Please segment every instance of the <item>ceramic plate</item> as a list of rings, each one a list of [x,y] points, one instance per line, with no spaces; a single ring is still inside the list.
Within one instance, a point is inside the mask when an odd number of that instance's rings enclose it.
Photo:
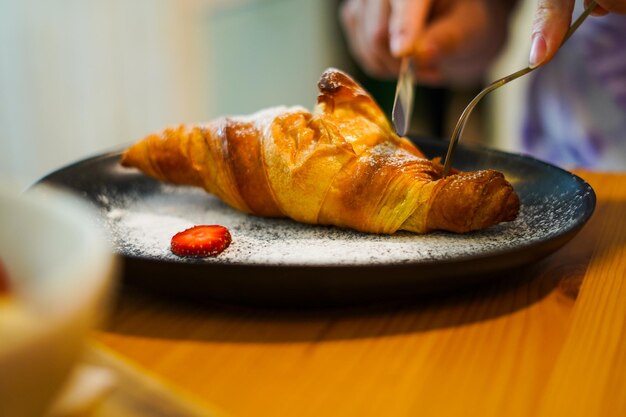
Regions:
[[[367,234],[331,227],[300,224],[287,219],[266,219],[240,213],[199,189],[162,184],[143,175],[137,171],[119,166],[119,152],[105,154],[81,161],[52,173],[38,182],[72,188],[95,205],[117,251],[124,259],[125,281],[147,289],[200,299],[262,304],[302,305],[306,304],[349,303],[386,299],[468,286],[495,276],[507,277],[503,271],[534,262],[558,249],[575,235],[590,217],[595,207],[595,195],[591,187],[576,175],[530,157],[480,148],[459,146],[454,166],[460,170],[493,169],[503,171],[521,198],[521,211],[517,220],[478,232],[462,235],[438,232],[422,236],[403,232],[391,236]],[[169,251],[170,239],[175,233],[197,224],[222,224],[230,229],[234,242],[217,258],[197,259],[178,258]],[[444,155],[446,148],[444,143],[427,139],[414,139],[418,146],[430,157]]]

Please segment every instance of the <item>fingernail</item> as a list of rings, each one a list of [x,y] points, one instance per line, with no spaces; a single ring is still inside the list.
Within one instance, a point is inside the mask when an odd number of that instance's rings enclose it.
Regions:
[[[391,33],[390,40],[390,48],[392,55],[397,56],[403,55],[406,51],[405,52],[406,46],[406,40],[402,32],[395,32]]]
[[[537,32],[538,33],[533,34],[530,53],[529,60],[530,67],[534,68],[541,64],[545,61],[547,49],[546,41],[541,33]]]

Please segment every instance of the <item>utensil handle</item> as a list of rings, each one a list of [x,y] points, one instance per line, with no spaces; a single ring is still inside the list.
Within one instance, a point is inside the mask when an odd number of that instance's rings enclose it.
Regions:
[[[467,121],[471,113],[481,99],[492,91],[516,79],[533,71],[544,64],[533,67],[527,67],[507,76],[501,78],[495,81],[490,84],[477,94],[464,110],[458,121],[452,134],[445,159],[443,177],[446,177],[450,172],[453,156]],[[570,27],[567,32],[559,48],[566,42],[597,6],[596,1],[591,1],[587,7]]]

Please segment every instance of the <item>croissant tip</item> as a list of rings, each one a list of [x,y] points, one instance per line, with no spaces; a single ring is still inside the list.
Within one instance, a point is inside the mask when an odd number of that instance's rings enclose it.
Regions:
[[[519,196],[513,191],[511,191],[504,205],[505,206],[504,215],[503,221],[511,221],[515,220],[518,216],[520,211],[520,203]]]
[[[318,88],[321,93],[335,93],[342,87],[354,86],[358,84],[347,74],[339,69],[333,68],[327,68],[322,74],[318,83]]]
[[[127,148],[122,154],[120,158],[120,164],[125,167],[131,167],[132,165],[131,161],[130,163],[129,151]]]

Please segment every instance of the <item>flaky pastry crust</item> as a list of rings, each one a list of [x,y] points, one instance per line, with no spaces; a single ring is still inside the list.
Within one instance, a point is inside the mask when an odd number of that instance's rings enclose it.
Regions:
[[[395,134],[385,115],[367,92],[346,74],[336,69],[328,69],[321,75],[317,105],[313,112],[297,107],[268,109],[246,117],[224,117],[205,124],[181,125],[144,138],[123,153],[122,165],[138,168],[149,176],[172,183],[202,187],[236,209],[259,216],[288,217],[300,222],[338,226],[366,232],[391,234],[401,229],[422,234],[437,229],[460,233],[482,229],[501,222],[513,220],[518,214],[520,203],[517,195],[501,173],[492,170],[461,172],[442,178],[442,167],[438,160],[428,160],[412,142]]]

